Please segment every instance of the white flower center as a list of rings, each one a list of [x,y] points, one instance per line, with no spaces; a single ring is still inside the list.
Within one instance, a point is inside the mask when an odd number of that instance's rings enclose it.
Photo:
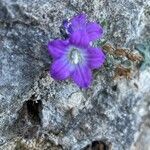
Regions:
[[[74,64],[77,64],[82,61],[82,56],[78,49],[76,48],[72,48],[70,52],[69,57],[70,61]]]

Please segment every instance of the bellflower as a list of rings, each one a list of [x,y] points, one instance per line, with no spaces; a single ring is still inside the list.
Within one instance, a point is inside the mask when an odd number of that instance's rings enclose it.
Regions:
[[[64,80],[70,77],[78,86],[82,88],[86,88],[89,87],[92,81],[92,70],[98,68],[104,63],[105,57],[104,53],[103,53],[101,48],[95,48],[90,45],[91,41],[95,40],[102,35],[102,28],[97,24],[93,22],[87,22],[85,15],[81,14],[79,15],[74,17],[69,25],[67,29],[69,32],[69,38],[65,40],[59,40],[59,39],[49,42],[48,47],[49,52],[51,56],[52,56],[54,61],[51,67],[50,73],[52,77],[56,80]]]
[[[70,20],[65,20],[63,23],[63,25],[66,30],[66,31],[69,35],[72,34],[82,34],[82,38],[86,38],[86,42],[88,43],[102,37],[103,34],[103,30],[101,26],[95,22],[91,22],[87,20],[87,18],[86,14],[80,14],[76,16],[75,16]],[[79,32],[81,33],[78,33]]]

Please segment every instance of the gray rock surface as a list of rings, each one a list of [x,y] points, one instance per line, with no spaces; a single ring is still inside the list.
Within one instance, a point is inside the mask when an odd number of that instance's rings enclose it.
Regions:
[[[107,148],[115,150],[128,150],[131,146],[135,149],[140,150],[149,150],[150,146],[148,141],[150,137],[148,133],[150,129],[148,124],[149,120],[149,112],[150,72],[150,15],[150,7],[149,0],[63,0],[0,0],[0,149],[7,150],[28,150],[32,149],[41,150],[45,149],[60,150],[87,150],[90,145],[94,147],[95,141],[101,141]],[[90,19],[100,23],[104,20],[107,25],[105,27],[105,35],[102,41],[106,40],[114,45],[128,48],[139,51],[145,58],[139,69],[140,74],[132,76],[131,80],[122,79],[113,81],[114,67],[119,64],[127,65],[125,59],[112,58],[108,53],[107,57],[107,61],[101,69],[94,71],[94,80],[92,86],[87,90],[80,89],[69,80],[58,82],[54,81],[49,75],[48,71],[51,63],[51,59],[48,55],[46,46],[49,40],[57,38],[63,38],[60,29],[61,24],[64,19],[69,18],[83,10],[88,15]],[[145,143],[145,147],[141,147],[136,143]],[[100,47],[100,41],[96,41],[95,45]],[[135,65],[130,62],[133,70],[135,70]],[[141,125],[144,128],[140,129]]]

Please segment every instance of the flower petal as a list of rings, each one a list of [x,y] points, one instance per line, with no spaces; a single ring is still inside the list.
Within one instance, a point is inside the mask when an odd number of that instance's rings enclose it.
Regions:
[[[84,66],[80,64],[80,65],[77,66],[75,70],[71,75],[71,77],[76,84],[80,87],[82,88],[86,88],[90,86],[92,79],[92,73],[89,67],[88,66]]]
[[[95,48],[92,47],[88,48],[88,59],[87,57],[89,65],[89,66],[91,69],[95,69],[99,67],[103,64],[105,60],[105,56],[104,53],[103,53],[101,48]]]
[[[103,33],[103,30],[101,26],[94,22],[91,22],[87,23],[86,27],[86,31],[90,39],[90,41],[92,41],[102,37]]]
[[[51,55],[55,58],[59,58],[61,56],[65,53],[69,43],[66,39],[66,41],[60,40],[55,40],[48,43],[48,50],[50,54]]]
[[[86,24],[86,15],[82,13],[78,15],[73,17],[73,19],[71,19],[70,23],[71,21],[71,27],[73,31],[74,31],[84,28]]]
[[[70,43],[76,46],[80,47],[84,47],[88,46],[90,41],[89,42],[89,38],[86,32],[84,31],[86,30],[81,30],[83,31],[79,30],[74,32],[70,35]]]
[[[56,80],[63,80],[69,77],[70,74],[73,70],[73,66],[67,61],[66,57],[62,57],[62,58],[55,60],[51,67],[50,73],[53,79],[54,78]]]

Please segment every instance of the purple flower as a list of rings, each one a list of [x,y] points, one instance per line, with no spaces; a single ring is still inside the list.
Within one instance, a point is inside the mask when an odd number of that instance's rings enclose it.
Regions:
[[[77,34],[74,32],[79,32],[83,34],[83,38],[86,38],[87,41],[90,42],[102,37],[103,33],[103,31],[102,27],[95,22],[91,22],[87,20],[87,18],[85,14],[80,14],[74,17],[70,20],[69,21],[65,20],[63,23],[64,27],[66,30],[68,34]]]
[[[49,42],[48,47],[48,49],[50,54],[53,58],[54,62],[51,67],[50,73],[52,77],[56,80],[62,80],[66,79],[70,77],[79,87],[86,88],[90,86],[92,79],[92,70],[98,68],[104,63],[105,57],[104,53],[103,53],[101,48],[95,48],[89,45],[90,42],[98,37],[100,37],[102,32],[99,32],[99,28],[97,24],[95,23],[86,23],[86,20],[84,15],[80,15],[73,18],[71,28],[72,32],[70,34],[68,39],[66,40],[56,40]],[[85,25],[87,27],[84,29]]]

